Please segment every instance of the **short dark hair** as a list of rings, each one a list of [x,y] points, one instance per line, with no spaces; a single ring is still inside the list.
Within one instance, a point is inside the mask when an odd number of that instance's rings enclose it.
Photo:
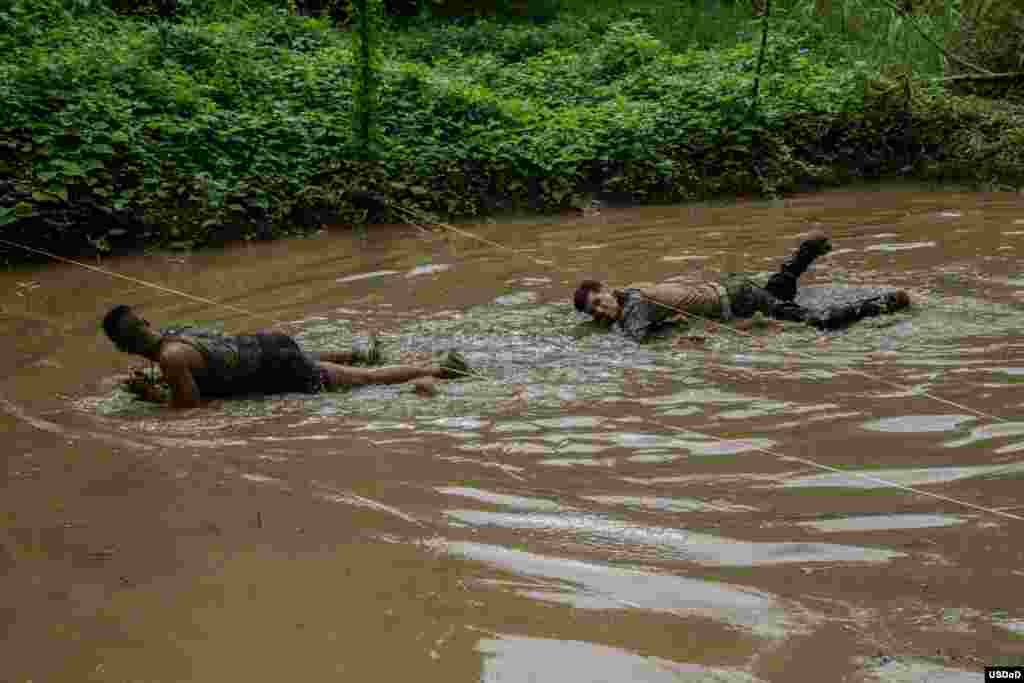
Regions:
[[[129,305],[117,305],[108,312],[103,319],[102,326],[105,333],[120,351],[135,352],[138,346],[137,335],[139,325],[142,321]]]
[[[599,292],[603,289],[603,285],[600,281],[594,280],[584,280],[579,285],[574,294],[574,306],[578,312],[588,313],[588,302],[590,294]]]

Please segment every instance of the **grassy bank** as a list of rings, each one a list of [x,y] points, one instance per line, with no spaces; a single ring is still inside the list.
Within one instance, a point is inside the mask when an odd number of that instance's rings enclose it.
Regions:
[[[466,217],[513,208],[556,211],[598,196],[631,201],[672,201],[740,194],[771,194],[865,177],[900,176],[1006,187],[1024,186],[1024,105],[952,95],[944,90],[942,54],[890,9],[822,15],[812,10],[818,3],[789,3],[775,9],[756,109],[751,100],[760,43],[760,24],[741,2],[562,3],[534,21],[420,19],[388,27],[382,41],[376,162],[356,162],[352,137],[353,37],[324,20],[290,16],[284,8],[249,4],[244,14],[229,4],[180,2],[176,19],[116,17],[97,3],[41,0],[0,11],[0,124],[0,236],[67,253],[159,245],[184,248],[239,239],[271,238],[357,218],[346,194],[353,189],[375,189],[394,200],[448,217]],[[934,36],[951,29],[954,5],[919,20]]]

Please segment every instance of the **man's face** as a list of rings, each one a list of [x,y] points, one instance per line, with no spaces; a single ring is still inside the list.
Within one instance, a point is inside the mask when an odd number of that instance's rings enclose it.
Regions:
[[[149,321],[133,313],[124,317],[121,322],[121,329],[124,333],[131,334],[147,334],[151,329]]]
[[[591,292],[588,299],[588,311],[597,322],[609,324],[617,320],[621,314],[621,310],[618,301],[612,293],[605,290],[597,292]]]
[[[152,346],[150,338],[152,334],[152,329],[149,322],[143,318],[134,314],[124,315],[120,322],[119,329],[126,345],[125,351],[144,355]]]

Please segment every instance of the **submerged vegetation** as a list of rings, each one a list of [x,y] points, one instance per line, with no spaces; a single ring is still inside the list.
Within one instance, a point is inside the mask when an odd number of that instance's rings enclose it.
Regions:
[[[377,191],[404,205],[455,218],[520,207],[548,211],[577,206],[596,196],[626,201],[675,201],[733,194],[771,195],[802,187],[890,175],[1015,188],[1024,185],[1024,76],[1024,11],[985,0],[778,0],[764,21],[765,0],[504,0],[477,17],[483,4],[441,0],[402,4],[402,16],[376,20],[373,88],[359,90],[361,44],[351,27],[359,0],[328,1],[325,16],[299,16],[310,4],[276,0],[0,0],[0,219],[0,237],[67,253],[151,244],[183,248],[238,239],[266,238],[360,218],[346,194],[353,189]],[[395,3],[367,0],[371,13]],[[371,109],[372,127],[356,114]],[[769,31],[762,63],[762,29]]]

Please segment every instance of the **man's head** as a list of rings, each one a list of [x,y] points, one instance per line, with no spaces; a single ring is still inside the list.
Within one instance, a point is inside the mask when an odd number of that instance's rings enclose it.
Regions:
[[[606,288],[601,282],[594,280],[585,280],[579,285],[574,294],[574,305],[576,310],[593,316],[596,321],[610,323],[618,320],[621,314],[621,307],[618,300],[613,293]]]
[[[103,329],[106,334],[120,351],[146,356],[154,352],[159,346],[160,335],[152,329],[147,321],[139,316],[128,305],[117,305],[107,313],[102,322]]]

